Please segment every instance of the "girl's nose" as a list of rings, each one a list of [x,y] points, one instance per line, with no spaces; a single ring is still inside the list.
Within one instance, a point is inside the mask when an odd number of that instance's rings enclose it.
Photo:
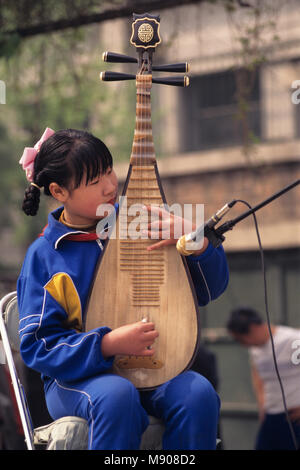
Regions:
[[[104,191],[105,195],[113,194],[116,190],[116,186],[114,182],[111,178],[107,177],[105,178],[105,182]]]

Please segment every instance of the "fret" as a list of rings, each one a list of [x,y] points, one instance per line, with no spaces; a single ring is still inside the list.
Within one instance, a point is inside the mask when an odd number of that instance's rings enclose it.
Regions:
[[[129,179],[132,181],[156,181],[156,177],[137,177],[133,176]]]
[[[161,195],[157,196],[150,195],[148,196],[144,196],[142,201],[150,199],[153,200],[158,200],[162,201]],[[127,199],[136,200],[139,202],[141,201],[139,201],[142,197],[143,196],[127,196],[126,195]]]
[[[137,112],[139,110],[146,110],[150,112],[151,112],[151,106],[150,102],[147,104],[145,104],[137,103],[136,108]]]
[[[149,186],[145,187],[141,186],[134,186],[130,185],[129,184],[128,189],[133,190],[147,191],[148,190],[159,190],[158,186]],[[144,180],[147,181],[147,179]]]
[[[138,122],[143,124],[144,126],[144,123],[150,123],[150,126],[152,130],[152,126],[151,124],[152,122],[151,117],[143,116],[139,116],[138,118]]]
[[[143,155],[141,152],[141,155],[131,155],[130,162],[131,164],[138,165],[141,167],[144,165],[157,162],[154,154],[149,154]]]
[[[145,160],[146,159],[148,158],[149,160],[154,158],[153,164],[155,161],[155,157],[154,153],[146,153],[145,151],[144,156]],[[132,153],[132,155],[133,159],[137,159],[139,158],[139,154],[135,153]],[[141,161],[136,162],[138,163],[131,163],[133,164],[142,167]],[[142,160],[141,158],[140,160]],[[146,166],[146,163],[145,164]]]
[[[136,137],[134,137],[134,139],[132,149],[136,151],[141,149],[145,150],[145,154],[150,153],[149,150],[153,149],[154,151],[154,146],[152,141],[142,140],[137,142],[136,139]],[[147,148],[147,152],[146,150]]]
[[[136,128],[134,132],[134,138],[138,135],[146,134],[145,135],[148,142],[149,140],[153,142],[152,129],[151,127],[147,127],[143,125],[142,127],[142,125],[137,127]]]
[[[144,165],[142,169],[140,166],[133,166],[132,171],[134,172],[138,172],[151,171],[149,170],[153,171],[153,165],[148,165],[150,166],[145,165],[145,167]]]

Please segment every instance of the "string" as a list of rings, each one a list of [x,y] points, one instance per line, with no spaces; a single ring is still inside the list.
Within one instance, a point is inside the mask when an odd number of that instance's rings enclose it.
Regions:
[[[149,153],[151,148],[152,148],[151,144],[150,133],[152,128],[151,125],[151,93],[150,78],[149,80],[150,75],[148,75],[147,88],[148,111],[148,120],[149,118],[146,135],[147,133],[146,143],[147,141],[147,145],[148,159],[149,157]],[[152,269],[151,271],[151,266],[152,266],[150,258],[151,258],[151,252],[147,252],[149,256],[148,265],[148,275],[147,275],[149,286],[152,286],[152,281],[150,284],[150,279],[152,279],[151,275]],[[152,190],[150,189],[151,185],[151,179],[150,181],[148,177],[147,183],[148,187],[148,195],[150,195]],[[149,293],[148,295],[151,297],[151,295],[155,295],[155,292],[153,292],[152,287],[148,289]],[[151,200],[152,199],[149,199],[150,203],[150,208],[152,207]],[[151,222],[151,209],[150,211],[150,224]],[[151,243],[152,241],[152,231],[151,233]],[[148,316],[149,318],[149,313]],[[149,320],[150,322],[150,317]]]
[[[140,201],[140,203],[146,205],[150,204],[149,185],[149,178],[146,177],[147,171],[145,167],[148,163],[150,149],[152,148],[150,139],[151,127],[150,99],[149,74],[145,74],[145,64],[143,62],[136,81],[137,89],[137,112],[136,121],[135,152],[135,157],[134,161],[137,168],[137,179],[135,179],[133,185],[139,192],[137,196],[134,200]],[[149,287],[150,269],[150,260],[147,259],[149,254],[146,250],[148,235],[145,238],[141,232],[139,235],[140,244],[137,240],[133,245],[132,260],[134,265],[138,268],[135,272],[137,277],[138,273],[142,278],[135,284],[134,295],[138,309],[139,321],[146,317],[149,322],[149,312],[145,312],[145,306],[147,309],[148,298],[151,294]],[[141,212],[141,223],[140,230],[144,228],[148,231],[148,224],[150,222],[148,210]]]
[[[150,125],[150,105],[149,100],[150,102],[149,88],[149,84],[147,78],[150,75],[146,75],[145,82],[146,83],[145,90],[145,101],[147,104],[147,109],[145,109],[145,113],[147,118],[144,122],[143,136],[145,134],[145,144],[144,149],[147,155],[146,160],[144,163],[148,165],[147,159],[148,159],[149,144],[148,139],[148,133]],[[145,291],[147,292],[146,296],[147,300],[146,305],[149,301],[148,299],[148,295],[150,296],[149,290],[148,285],[149,287],[150,273],[150,267],[149,252],[147,251],[145,252],[148,254],[147,259],[147,283]],[[149,180],[144,182],[147,186],[147,196],[149,196]],[[147,320],[150,321],[149,312],[147,312]],[[149,213],[147,212],[147,220],[149,217]],[[148,173],[146,170],[145,174],[147,175]],[[148,203],[151,202],[148,198]],[[151,218],[151,211],[150,216]],[[146,221],[149,222],[149,220]],[[148,247],[148,241],[147,244]],[[151,230],[151,225],[150,228]]]
[[[140,127],[139,148],[139,161],[140,167],[139,171],[140,183],[140,187],[139,194],[142,195],[142,188],[143,184],[142,177],[142,138],[143,126],[144,112],[144,108],[143,85],[142,87],[143,81],[143,75],[141,75],[140,89],[139,90],[140,94],[139,96],[141,108],[140,119]],[[140,302],[139,313],[140,319],[143,320],[142,303],[144,302]],[[142,296],[142,287],[139,288],[140,296]],[[142,69],[141,73],[143,73],[144,63],[142,63]],[[140,239],[141,241],[140,246],[143,246],[142,240]],[[141,198],[141,204],[142,202],[142,196]],[[142,272],[141,270],[140,273]]]
[[[142,77],[142,82],[143,86],[141,91],[142,97],[142,110],[141,117],[142,115],[141,126],[141,140],[140,138],[141,146],[141,166],[145,166],[147,163],[148,139],[146,138],[149,124],[149,106],[147,75],[143,74]],[[148,301],[148,294],[147,283],[149,279],[149,268],[148,253],[146,250],[148,235],[145,237],[146,243],[144,243],[144,239],[140,240],[142,241],[141,246],[144,248],[143,253],[145,253],[145,260],[146,268],[142,271],[145,275],[142,283],[140,283],[146,287],[141,289],[143,293],[144,298],[145,302],[140,302],[147,305]],[[143,185],[148,189],[146,178],[145,181],[141,178],[141,194],[143,194]],[[147,209],[143,217],[147,219],[145,229],[148,230],[148,214]],[[148,203],[147,199],[148,193],[147,189],[145,196],[141,199],[142,203]],[[143,316],[149,322],[149,312],[146,313],[146,316],[143,311]],[[147,174],[147,171],[143,171],[143,168],[141,168],[141,174]],[[143,73],[145,71],[143,62]],[[141,309],[145,309],[142,306]]]
[[[146,103],[145,92],[145,76],[143,75],[144,71],[144,62],[143,64],[142,80],[141,95],[142,108],[141,119],[141,136],[140,141],[141,147],[140,158],[141,166],[144,166],[145,162],[144,160],[145,156],[145,147],[143,144],[143,139],[146,115],[146,111],[145,107]],[[142,317],[147,319],[148,321],[148,317],[147,315],[145,316],[143,311]],[[142,167],[141,169],[141,176],[144,172]],[[144,197],[140,199],[143,204],[144,201]],[[143,187],[143,180],[141,180],[141,187]],[[143,292],[144,288],[141,288],[141,292]],[[141,271],[146,273],[147,276],[147,271]],[[141,305],[141,310],[143,310],[143,308]],[[143,246],[143,243],[141,243],[141,246]],[[144,293],[141,295],[145,295],[145,291]],[[143,192],[140,193],[143,194]],[[143,304],[143,302],[140,303]]]
[[[148,128],[149,120],[148,122],[149,117],[148,100],[148,96],[147,75],[143,75],[143,108],[142,115],[143,113],[142,126],[142,137],[141,141],[144,145],[142,143],[142,152],[143,164],[146,165],[147,163],[147,144],[146,131]],[[147,296],[148,296],[147,291],[147,283],[149,279],[149,262],[146,255],[146,271],[145,269],[146,274],[144,294],[146,302],[144,303],[146,304],[148,303]],[[143,182],[148,188],[148,181],[141,181],[143,187]],[[145,317],[149,322],[149,312],[147,312]],[[148,171],[144,171],[146,177],[147,172]],[[148,220],[148,213],[146,210],[147,218]],[[148,197],[148,190],[146,193]],[[143,243],[144,248],[145,249],[145,244]],[[147,250],[145,254],[148,254]],[[148,245],[147,241],[146,245]],[[147,236],[148,239],[148,233]]]
[[[144,105],[143,100],[143,77],[142,72],[143,74],[144,63],[142,62],[141,74],[139,77],[139,100],[140,104],[139,123],[139,170],[138,172],[139,178],[142,178],[142,139],[141,139],[143,123],[143,116],[144,112],[143,105]],[[142,202],[142,180],[139,180],[139,184],[140,188],[139,193],[139,200],[141,204]],[[139,310],[139,314],[140,320],[144,320],[143,319],[142,305],[141,307],[142,302],[140,302]],[[139,289],[140,297],[142,294],[142,283],[137,282],[140,284]],[[142,243],[138,244],[136,245],[138,246],[142,246]],[[137,271],[141,274],[141,270]]]

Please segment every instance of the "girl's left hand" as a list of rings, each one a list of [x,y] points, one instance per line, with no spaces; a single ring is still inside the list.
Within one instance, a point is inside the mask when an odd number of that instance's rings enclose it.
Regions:
[[[155,219],[148,224],[148,231],[143,231],[143,234],[148,236],[151,239],[158,239],[161,240],[147,247],[147,251],[151,251],[166,246],[176,244],[178,240],[182,235],[187,234],[195,230],[196,226],[191,221],[175,215],[172,213],[158,206],[145,206],[145,208],[148,212],[148,217]],[[208,245],[208,240],[204,236],[203,246],[202,248],[193,254],[198,255],[204,252]]]

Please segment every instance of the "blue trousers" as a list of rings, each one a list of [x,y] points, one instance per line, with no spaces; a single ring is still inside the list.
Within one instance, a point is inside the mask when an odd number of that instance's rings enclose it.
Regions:
[[[165,432],[163,438],[163,448],[170,450],[196,450],[201,449],[210,450],[216,448],[217,428],[219,414],[220,400],[211,384],[201,375],[192,371],[187,371],[153,390],[139,392],[128,380],[114,374],[106,373],[74,383],[60,383],[54,379],[46,388],[46,401],[49,412],[54,420],[64,416],[78,416],[87,420],[89,427],[89,449],[98,450],[130,450],[139,449],[142,434],[149,424],[148,415],[154,416],[163,420],[165,424]]]
[[[255,448],[257,450],[295,450],[295,446],[293,441],[288,423],[286,419],[285,413],[279,413],[277,414],[266,414],[265,418],[260,427],[257,437]],[[298,445],[298,450],[300,447],[300,423],[292,423],[293,428]]]

